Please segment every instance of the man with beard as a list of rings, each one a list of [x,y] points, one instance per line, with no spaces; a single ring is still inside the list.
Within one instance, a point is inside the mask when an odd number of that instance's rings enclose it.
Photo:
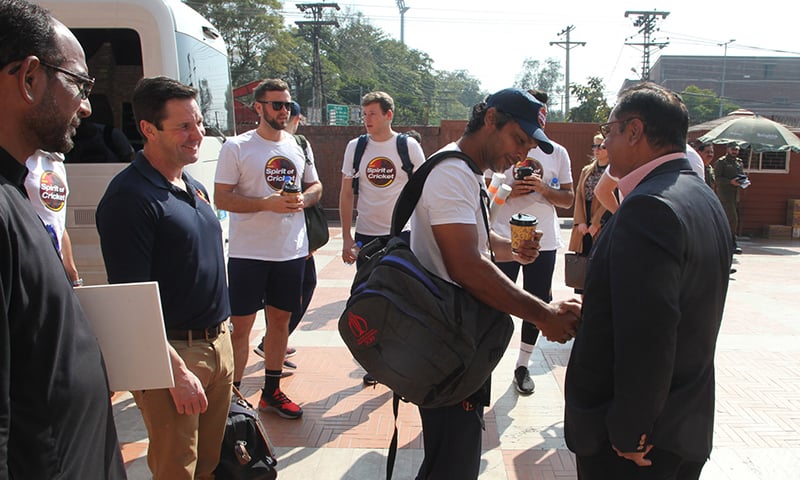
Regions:
[[[0,102],[5,116],[0,125],[0,255],[3,259],[0,271],[0,390],[0,478],[39,479],[51,478],[122,479],[126,477],[116,434],[105,371],[97,341],[82,311],[53,242],[25,194],[26,159],[38,149],[54,152],[67,152],[73,145],[71,138],[81,120],[91,113],[88,95],[94,80],[88,76],[84,51],[69,30],[40,7],[22,0],[0,0]]]
[[[493,250],[496,261],[517,261],[525,264],[532,263],[538,254],[538,241],[529,241],[516,252],[512,252],[509,240],[487,230],[484,223],[486,205],[482,205],[480,191],[485,188],[482,175],[476,173],[460,158],[448,158],[431,171],[411,220],[411,249],[427,269],[445,280],[458,284],[485,304],[535,324],[547,339],[563,343],[574,337],[580,305],[576,300],[561,301],[548,304],[514,284],[491,260],[489,246]],[[457,141],[443,147],[442,151],[461,151],[472,159],[479,172],[489,169],[502,172],[525,158],[529,150],[538,146],[547,153],[552,153],[553,147],[541,128],[539,113],[543,106],[527,92],[517,89],[504,89],[488,97],[486,101],[473,107],[472,116],[462,137]],[[489,379],[477,392],[457,404],[438,408],[420,408],[424,445],[424,458],[416,480],[451,479],[468,480],[477,478],[480,467],[483,409],[489,402]]]
[[[264,309],[268,327],[264,340],[265,363],[265,382],[258,408],[262,411],[274,411],[285,418],[300,419],[303,410],[280,390],[280,381],[287,345],[291,313],[301,309],[304,272],[309,251],[303,209],[320,201],[322,189],[313,161],[313,151],[307,149],[311,165],[307,168],[302,147],[286,129],[292,105],[288,84],[281,79],[266,79],[254,91],[254,108],[260,119],[258,128],[227,140],[220,153],[215,180],[215,201],[218,208],[231,212],[228,270],[235,367],[233,384],[238,386],[248,360],[250,335],[257,311]],[[284,185],[302,183],[302,193],[282,195]]]

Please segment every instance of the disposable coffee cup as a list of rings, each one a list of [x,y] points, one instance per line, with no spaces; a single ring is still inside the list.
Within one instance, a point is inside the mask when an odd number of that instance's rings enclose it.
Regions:
[[[517,213],[509,219],[511,234],[511,245],[512,251],[516,252],[519,248],[522,242],[529,240],[533,240],[535,237],[536,228],[538,224],[538,219],[532,215],[521,213]]]

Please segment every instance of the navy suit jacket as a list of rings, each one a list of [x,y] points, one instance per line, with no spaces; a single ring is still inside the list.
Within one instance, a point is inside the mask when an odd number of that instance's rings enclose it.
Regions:
[[[625,452],[640,451],[649,444],[671,451],[686,459],[704,461],[711,452],[715,396],[714,353],[727,290],[732,250],[728,223],[716,195],[692,170],[686,158],[665,162],[648,174],[624,200],[618,211],[605,226],[592,251],[585,284],[582,321],[572,349],[566,376],[565,434],[568,447],[577,454],[586,456],[607,451],[610,444]]]

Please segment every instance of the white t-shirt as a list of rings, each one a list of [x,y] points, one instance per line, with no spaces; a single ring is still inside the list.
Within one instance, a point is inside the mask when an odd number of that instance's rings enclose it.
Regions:
[[[396,148],[397,135],[396,131],[389,140],[379,142],[369,139],[359,166],[358,174],[353,169],[353,161],[358,138],[351,140],[346,147],[343,161],[342,172],[346,178],[359,177],[358,213],[355,231],[361,234],[373,236],[381,236],[390,234],[393,210],[397,199],[408,180],[408,175],[402,168],[402,162]],[[407,141],[409,156],[415,171],[426,160],[423,151],[417,140],[409,137]]]
[[[292,135],[285,132],[280,142],[269,141],[258,135],[255,129],[227,140],[221,149],[216,171],[215,183],[235,185],[234,192],[249,197],[264,197],[280,191],[288,175],[294,183],[313,183],[319,180],[314,164],[313,152],[309,146],[308,153],[312,166],[306,169],[304,152]],[[268,211],[250,213],[231,213],[229,257],[271,261],[285,261],[307,256],[308,248],[304,213],[279,213]]]
[[[455,283],[450,277],[444,264],[441,252],[432,233],[431,225],[458,224],[473,224],[477,230],[479,248],[482,254],[489,259],[488,236],[481,211],[483,207],[479,190],[486,189],[481,175],[474,173],[463,160],[456,158],[444,160],[432,170],[425,183],[422,194],[411,218],[411,248],[420,261],[428,270],[446,280]],[[454,142],[439,150],[460,150]]]
[[[50,232],[56,236],[60,252],[62,239],[65,229],[67,208],[66,207],[69,191],[67,182],[66,169],[63,162],[64,156],[59,153],[52,153],[38,150],[26,160],[26,166],[29,171],[24,183],[29,198],[36,212]]]
[[[539,193],[533,192],[526,195],[508,199],[492,220],[492,230],[504,237],[510,238],[510,228],[509,221],[510,217],[517,213],[531,214],[537,218],[538,222],[537,230],[544,232],[539,246],[542,251],[551,251],[564,247],[560,232],[560,228],[556,208]],[[570,158],[566,149],[558,143],[552,142],[554,149],[553,154],[547,154],[537,147],[529,151],[526,159],[518,163],[504,172],[506,176],[505,184],[511,185],[514,181],[514,169],[521,166],[529,166],[533,168],[535,173],[540,174],[544,183],[553,186],[556,179],[558,186],[573,183]]]
[[[705,178],[705,167],[702,159],[698,153],[696,152],[694,148],[687,144],[686,153],[687,159],[688,159],[693,171],[696,173],[703,179]]]

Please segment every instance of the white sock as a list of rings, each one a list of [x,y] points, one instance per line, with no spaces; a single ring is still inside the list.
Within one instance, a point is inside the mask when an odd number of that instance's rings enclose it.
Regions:
[[[517,361],[516,367],[523,366],[527,367],[534,348],[534,345],[529,344],[522,342],[520,344],[518,360]]]

